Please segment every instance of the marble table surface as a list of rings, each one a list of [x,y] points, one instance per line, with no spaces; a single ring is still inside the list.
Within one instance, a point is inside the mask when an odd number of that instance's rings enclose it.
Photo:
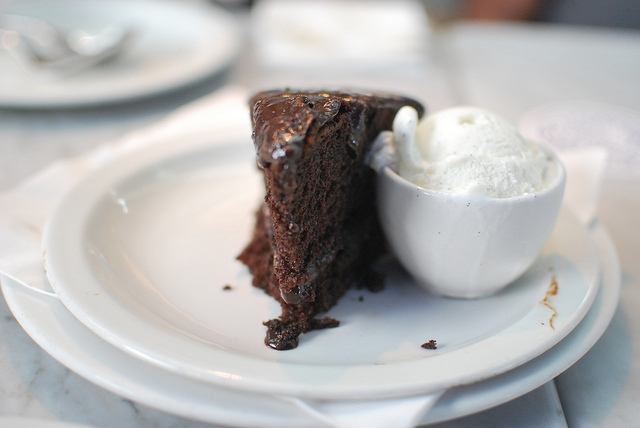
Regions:
[[[640,32],[529,24],[483,24],[457,23],[436,29],[417,62],[400,66],[381,64],[360,69],[335,64],[315,67],[303,71],[264,61],[250,31],[252,19],[241,12],[238,17],[246,37],[243,52],[229,69],[180,90],[140,100],[107,105],[76,108],[0,108],[0,192],[7,191],[55,161],[80,155],[94,148],[118,140],[129,133],[162,120],[174,110],[232,83],[251,90],[282,86],[337,86],[380,87],[413,95],[425,101],[431,111],[457,104],[476,104],[498,112],[515,122],[539,106],[572,101],[605,103],[640,113]],[[616,174],[612,165],[604,177],[597,216],[608,229],[618,250],[623,273],[620,306],[606,332],[592,350],[558,378],[515,400],[477,414],[436,425],[444,427],[491,426],[543,427],[636,427],[640,412],[640,313],[636,309],[640,303],[640,234],[640,178]],[[47,354],[23,331],[4,300],[0,297],[0,426],[42,426],[45,421],[63,426],[80,425],[98,427],[208,427],[212,425],[149,408],[107,391],[74,373]],[[601,143],[616,153],[610,158],[636,162],[640,144],[636,146]]]

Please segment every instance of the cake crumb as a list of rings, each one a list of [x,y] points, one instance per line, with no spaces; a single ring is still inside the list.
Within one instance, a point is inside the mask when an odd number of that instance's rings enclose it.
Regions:
[[[340,321],[329,317],[324,317],[320,319],[315,318],[310,320],[310,325],[312,330],[323,329],[334,328],[340,326]]]
[[[227,286],[226,284],[223,288],[224,291],[229,291],[233,289],[233,287],[232,286],[227,284]]]
[[[436,340],[432,339],[422,344],[421,347],[425,349],[433,350],[437,349],[437,347]]]

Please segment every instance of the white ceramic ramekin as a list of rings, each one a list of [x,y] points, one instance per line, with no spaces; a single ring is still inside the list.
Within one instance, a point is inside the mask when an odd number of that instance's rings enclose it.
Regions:
[[[529,268],[539,255],[553,232],[562,203],[566,179],[564,167],[553,151],[543,147],[553,160],[552,175],[550,185],[538,193],[509,198],[499,199],[476,195],[450,194],[427,190],[405,180],[387,166],[378,173],[378,209],[384,231],[390,244],[398,259],[419,284],[441,295],[462,298],[476,298],[493,294],[515,280]]]

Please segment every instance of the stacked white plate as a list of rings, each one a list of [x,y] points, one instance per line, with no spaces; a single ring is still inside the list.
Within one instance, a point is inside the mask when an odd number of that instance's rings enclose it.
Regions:
[[[314,426],[315,419],[290,403],[290,397],[316,401],[392,400],[446,391],[422,422],[427,423],[456,418],[500,404],[532,390],[557,376],[587,352],[608,326],[618,302],[620,273],[616,251],[604,227],[597,221],[587,228],[565,208],[543,255],[527,273],[501,293],[482,300],[441,299],[418,288],[391,260],[382,264],[387,273],[386,289],[379,293],[351,290],[328,315],[341,320],[341,327],[304,334],[297,350],[278,352],[265,346],[263,321],[279,315],[279,304],[251,285],[251,276],[236,258],[252,232],[255,211],[263,195],[260,173],[253,166],[254,151],[250,143],[220,136],[200,140],[173,142],[125,156],[90,175],[63,198],[48,220],[43,244],[46,273],[54,291],[39,294],[5,277],[2,282],[6,300],[25,330],[51,355],[73,371],[115,393],[154,408],[203,421],[244,426]],[[438,349],[424,349],[419,345],[435,339]]]

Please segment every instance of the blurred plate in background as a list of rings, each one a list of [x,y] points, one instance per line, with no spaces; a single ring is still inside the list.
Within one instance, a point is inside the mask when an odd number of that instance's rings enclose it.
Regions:
[[[2,2],[0,13],[27,15],[42,18],[61,30],[80,28],[89,32],[97,32],[106,27],[114,25],[132,28],[136,35],[130,45],[118,56],[103,64],[76,74],[55,80],[42,79],[19,68],[7,53],[0,50],[0,106],[27,108],[73,107],[82,105],[101,104],[135,99],[170,91],[201,81],[225,69],[232,62],[240,47],[240,33],[235,18],[229,13],[217,7],[198,3],[142,0],[125,0],[103,1],[99,0],[21,1]]]

